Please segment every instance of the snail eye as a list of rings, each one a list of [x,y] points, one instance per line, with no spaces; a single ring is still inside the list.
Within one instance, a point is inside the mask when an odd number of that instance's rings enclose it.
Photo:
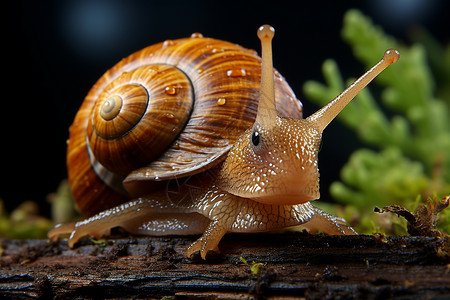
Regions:
[[[250,141],[251,147],[254,153],[260,156],[263,150],[264,140],[258,127],[255,126],[252,131],[250,138]]]
[[[249,139],[248,143],[249,143],[253,151],[256,155],[261,155],[264,150],[266,145],[265,140],[265,132],[266,132],[256,121],[252,129],[251,134],[248,139]]]
[[[255,147],[257,147],[260,143],[260,135],[258,131],[254,130],[251,136],[252,145]]]

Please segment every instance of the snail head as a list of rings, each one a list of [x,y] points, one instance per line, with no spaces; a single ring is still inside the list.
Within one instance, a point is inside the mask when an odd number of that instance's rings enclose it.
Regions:
[[[319,185],[318,154],[323,130],[358,93],[385,68],[399,59],[399,53],[392,49],[386,51],[382,59],[372,68],[328,104],[306,119],[297,119],[281,117],[277,113],[275,100],[271,42],[274,35],[274,29],[267,25],[258,28],[258,36],[261,40],[262,50],[261,84],[257,116],[252,128],[248,129],[238,140],[228,154],[219,175],[219,183],[224,190],[241,197],[249,198],[262,203],[282,205],[290,205],[303,203],[320,198]]]

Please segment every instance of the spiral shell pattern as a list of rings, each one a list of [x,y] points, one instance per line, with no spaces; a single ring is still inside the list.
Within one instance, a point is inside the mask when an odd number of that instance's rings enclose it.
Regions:
[[[125,176],[135,169],[142,166],[158,157],[177,137],[189,117],[194,102],[192,86],[185,74],[175,67],[164,65],[147,65],[135,69],[131,72],[124,73],[107,86],[99,96],[93,109],[92,120],[88,125],[88,133],[89,145],[97,161],[111,172]]]

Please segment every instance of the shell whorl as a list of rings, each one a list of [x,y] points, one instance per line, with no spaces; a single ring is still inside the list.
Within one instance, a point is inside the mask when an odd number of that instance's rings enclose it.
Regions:
[[[110,83],[99,96],[92,113],[92,120],[88,125],[88,133],[89,145],[97,161],[111,172],[125,176],[133,170],[157,158],[176,138],[184,126],[189,117],[193,104],[193,91],[190,81],[185,74],[175,67],[164,65],[145,65],[134,70],[123,74]]]

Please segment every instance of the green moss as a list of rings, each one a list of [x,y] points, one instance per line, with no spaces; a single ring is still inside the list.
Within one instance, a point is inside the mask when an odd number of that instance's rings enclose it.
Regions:
[[[260,267],[264,265],[263,263],[259,263],[252,261],[252,263],[248,263],[246,259],[244,257],[240,256],[240,260],[248,267],[253,275],[258,275],[258,274],[260,271]]]
[[[27,201],[23,203],[10,214],[7,213],[3,206],[3,203],[0,199],[0,238],[14,238],[18,239],[41,238],[47,238],[47,232],[52,228],[53,224],[50,220],[39,215],[39,211],[38,206],[35,202]]]
[[[450,46],[443,47],[422,30],[417,36],[419,41],[410,46],[406,46],[383,32],[381,28],[374,25],[371,20],[356,10],[350,10],[345,14],[342,32],[343,38],[351,47],[356,58],[368,68],[374,65],[382,56],[386,49],[397,48],[401,54],[399,62],[391,66],[375,79],[375,83],[380,90],[380,101],[373,96],[369,88],[365,88],[347,108],[337,118],[355,132],[360,140],[376,150],[358,149],[351,156],[341,173],[341,180],[332,184],[330,193],[340,203],[348,206],[340,212],[345,216],[349,217],[349,212],[357,212],[359,219],[355,226],[362,233],[368,233],[376,227],[367,224],[380,222],[379,217],[373,214],[373,207],[394,204],[398,204],[412,209],[418,196],[424,199],[434,194],[440,197],[450,194],[450,96],[449,88],[450,76]],[[334,60],[326,60],[323,65],[325,84],[312,81],[304,83],[304,91],[307,99],[321,106],[326,104],[344,89],[344,81]],[[450,213],[445,213],[440,224],[448,230],[450,219]],[[399,233],[392,225],[386,233]],[[436,69],[432,69],[428,61],[435,62]],[[391,218],[390,223],[394,224],[395,220]]]
[[[47,198],[52,204],[52,220],[49,219],[40,215],[38,204],[32,201],[27,201],[21,204],[9,214],[7,212],[4,208],[2,200],[0,198],[0,238],[25,239],[39,238],[43,239],[47,238],[47,233],[55,224],[67,222],[75,219],[75,215],[74,204],[71,195],[69,185],[65,179],[60,185],[55,193],[49,194]]]
[[[413,199],[425,189],[429,185],[429,180],[425,175],[422,165],[403,156],[399,149],[395,148],[388,148],[378,152],[365,149],[360,149],[353,154],[348,162],[341,171],[341,177],[343,182],[334,182],[331,187],[331,192],[339,202],[353,205],[359,208],[372,207],[376,205],[380,205],[384,206],[394,202],[403,202],[404,199]]]

